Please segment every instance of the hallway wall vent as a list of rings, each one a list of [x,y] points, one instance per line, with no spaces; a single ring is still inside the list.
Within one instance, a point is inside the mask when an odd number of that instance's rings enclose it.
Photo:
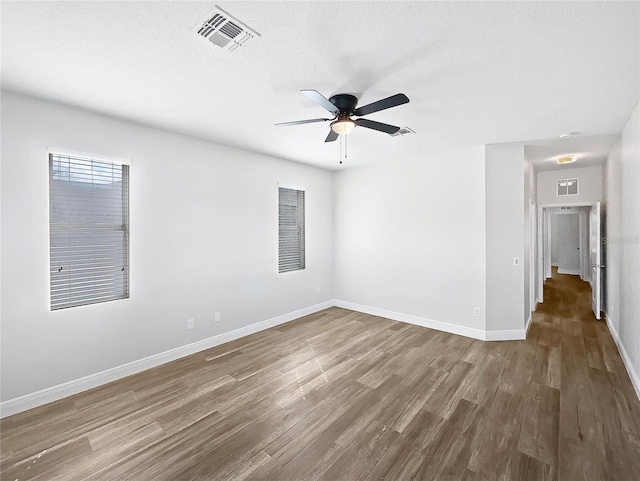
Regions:
[[[557,196],[578,195],[578,178],[573,178],[571,179],[559,179],[557,182]]]

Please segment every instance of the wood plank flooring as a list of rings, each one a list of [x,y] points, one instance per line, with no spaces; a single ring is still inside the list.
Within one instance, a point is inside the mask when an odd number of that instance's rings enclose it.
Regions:
[[[1,471],[3,480],[96,480],[370,481],[415,480],[506,481],[589,480],[631,481],[640,479],[640,405],[605,323],[596,321],[590,311],[589,286],[573,277],[555,274],[545,287],[545,303],[536,311],[527,341],[483,342],[336,308],[332,308],[1,421]]]

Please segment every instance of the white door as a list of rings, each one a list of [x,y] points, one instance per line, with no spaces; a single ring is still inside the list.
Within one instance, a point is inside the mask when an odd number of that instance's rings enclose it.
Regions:
[[[545,263],[546,255],[545,251],[546,247],[545,234],[546,230],[545,221],[545,210],[542,206],[538,206],[537,253],[538,251],[537,278],[537,301],[541,303],[544,301],[544,297]]]
[[[552,278],[552,272],[551,239],[552,234],[551,221],[551,214],[545,211],[544,218],[544,234],[545,238],[544,245],[544,261],[545,279]]]
[[[537,239],[537,234],[536,230],[537,222],[537,215],[535,202],[534,204],[532,200],[529,200],[530,230],[530,263],[529,261],[530,275],[529,283],[530,289],[529,295],[530,303],[530,308],[532,312],[535,311],[536,295],[536,275],[537,266],[536,261]]]
[[[589,236],[591,272],[592,302],[592,309],[597,320],[601,319],[601,278],[603,265],[601,265],[601,215],[600,202],[591,208],[589,215]]]
[[[557,228],[556,232],[552,232],[552,241],[557,244],[557,257],[558,273],[565,274],[580,275],[580,242],[579,219],[578,214],[569,214],[567,215],[556,215],[557,221]]]
[[[581,280],[588,282],[591,276],[590,258],[589,251],[589,234],[588,211],[582,211],[579,213],[580,221],[580,261],[581,265],[580,270],[580,274]]]

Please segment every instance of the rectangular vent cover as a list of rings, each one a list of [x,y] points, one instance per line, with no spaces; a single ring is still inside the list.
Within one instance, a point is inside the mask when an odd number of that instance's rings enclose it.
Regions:
[[[214,10],[202,21],[199,22],[192,30],[202,37],[208,40],[213,44],[227,51],[232,51],[243,45],[251,39],[259,35],[257,32],[251,29],[235,18],[216,6]]]
[[[578,195],[578,181],[577,177],[572,179],[559,179],[557,182],[557,196]]]
[[[415,134],[417,133],[408,127],[402,127],[395,133],[390,135],[396,137],[394,136],[398,136],[411,135]]]

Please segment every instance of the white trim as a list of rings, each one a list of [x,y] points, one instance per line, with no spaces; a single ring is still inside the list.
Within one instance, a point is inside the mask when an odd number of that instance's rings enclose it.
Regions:
[[[278,188],[284,188],[293,190],[302,191],[306,192],[306,187],[299,186],[295,186],[290,184],[281,183],[277,183]]]
[[[107,155],[84,152],[71,149],[62,148],[58,147],[48,146],[48,153],[51,154],[59,154],[58,155],[74,157],[91,160],[103,161],[118,164],[131,165],[131,159],[122,157],[108,156]]]
[[[623,344],[608,314],[604,311],[606,323],[618,349],[634,389],[639,400],[640,400],[640,378],[636,372]]]
[[[519,329],[515,330],[498,330],[486,331],[485,336],[485,341],[503,341],[522,340],[526,340],[526,333],[524,329]]]
[[[553,203],[539,204],[539,208],[546,209],[544,208],[567,207],[590,207],[595,206],[596,202],[565,202],[561,203]]]
[[[99,386],[122,378],[231,341],[323,310],[333,306],[334,302],[330,300],[259,322],[205,339],[115,367],[77,379],[12,399],[0,403],[0,418],[4,418]]]
[[[454,334],[481,340],[486,340],[485,331],[449,323],[397,312],[387,310],[340,300],[334,300],[334,306],[386,318],[415,325],[438,330]]]
[[[537,308],[537,302],[534,310],[529,315],[529,317],[525,324],[524,335],[524,339],[526,339],[526,335],[527,336],[532,323],[532,314]]]
[[[561,274],[577,275],[580,276],[580,270],[564,269],[560,269],[558,266],[558,273]]]

